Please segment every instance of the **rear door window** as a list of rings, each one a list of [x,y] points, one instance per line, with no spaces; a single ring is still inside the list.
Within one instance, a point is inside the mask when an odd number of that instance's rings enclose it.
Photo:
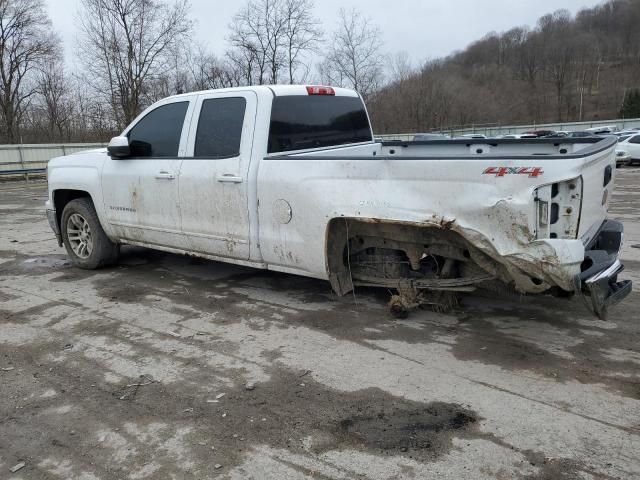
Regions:
[[[132,157],[177,157],[185,117],[189,102],[185,101],[167,104],[157,107],[142,118],[128,133],[130,148]]]
[[[272,108],[268,144],[268,153],[289,151],[332,146],[371,141],[372,135],[367,115],[362,100],[358,97],[333,96],[325,95],[302,95],[300,96],[280,96],[274,98]]]
[[[203,102],[199,118],[195,141],[194,156],[202,158],[227,158],[239,156],[246,104],[245,97],[227,97],[222,98],[208,99]]]

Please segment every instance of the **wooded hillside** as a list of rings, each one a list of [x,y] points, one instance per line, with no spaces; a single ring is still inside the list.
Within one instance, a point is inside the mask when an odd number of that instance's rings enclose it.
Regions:
[[[640,114],[633,109],[622,109],[625,97],[633,99],[637,94],[634,90],[640,88],[640,0],[611,0],[594,8],[581,10],[574,18],[566,9],[541,17],[533,29],[517,27],[503,33],[490,33],[464,50],[446,58],[425,63],[418,71],[398,71],[391,82],[370,99],[369,106],[377,133],[424,131],[462,125],[495,123],[504,125],[606,119]]]

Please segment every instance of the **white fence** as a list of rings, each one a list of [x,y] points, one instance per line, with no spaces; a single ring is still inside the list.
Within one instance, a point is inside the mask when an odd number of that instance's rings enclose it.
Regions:
[[[584,130],[589,128],[615,125],[621,130],[632,128],[640,128],[640,117],[633,119],[621,119],[597,121],[560,123],[540,124],[509,126],[487,126],[470,127],[462,129],[443,130],[442,132],[453,136],[457,136],[474,133],[483,134],[490,137],[512,133],[513,134],[522,133],[533,130],[546,130],[577,131]],[[376,135],[377,138],[381,138],[387,140],[402,140],[404,141],[413,139],[414,133],[400,133],[398,134]]]
[[[78,144],[28,144],[0,145],[0,175],[4,176],[12,172],[42,169],[46,167],[48,161],[52,158],[90,149],[99,148],[106,146],[106,144],[97,143],[85,144],[80,143]]]

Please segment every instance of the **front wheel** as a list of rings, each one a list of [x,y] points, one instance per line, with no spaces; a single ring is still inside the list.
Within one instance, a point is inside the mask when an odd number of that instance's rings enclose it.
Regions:
[[[60,225],[63,241],[68,254],[73,264],[79,268],[88,269],[96,269],[116,262],[119,254],[119,246],[111,241],[103,230],[94,207],[90,199],[86,198],[81,198],[70,201],[66,206],[63,211]]]

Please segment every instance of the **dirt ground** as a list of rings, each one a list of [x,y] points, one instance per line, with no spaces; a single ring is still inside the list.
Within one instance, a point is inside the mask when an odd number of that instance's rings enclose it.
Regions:
[[[0,479],[440,479],[640,479],[640,293],[633,292],[606,322],[593,318],[580,301],[537,297],[466,296],[451,315],[420,311],[401,321],[391,319],[385,309],[386,293],[358,290],[355,297],[336,298],[326,282],[255,270],[135,248],[125,248],[119,266],[98,271],[82,271],[71,267],[63,250],[57,246],[44,215],[45,184],[0,183]],[[640,168],[621,170],[611,215],[625,221],[624,276],[640,284]],[[13,474],[10,469],[23,461],[25,466]]]

